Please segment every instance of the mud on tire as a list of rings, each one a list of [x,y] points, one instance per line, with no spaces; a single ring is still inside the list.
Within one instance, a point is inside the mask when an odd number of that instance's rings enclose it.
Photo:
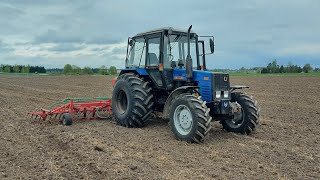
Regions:
[[[206,105],[206,102],[203,101],[200,96],[196,97],[195,95],[187,94],[182,94],[176,96],[172,101],[170,105],[169,110],[170,111],[169,116],[171,129],[176,138],[176,139],[186,141],[189,143],[198,143],[203,141],[203,140],[208,134],[211,128],[211,122],[212,118],[209,114],[210,110]],[[187,113],[188,111],[191,115],[192,119],[192,124],[190,128],[184,132],[179,127],[179,122],[177,122],[177,112],[181,107],[185,108]],[[176,122],[174,121],[176,117]]]
[[[233,132],[237,133],[246,134],[248,135],[255,130],[255,129],[259,123],[260,113],[259,115],[260,109],[257,105],[257,101],[255,101],[249,96],[243,93],[238,92],[236,93],[232,93],[231,96],[231,102],[236,102],[241,105],[243,112],[242,124],[238,127],[230,125],[230,120],[226,119],[222,120],[221,123],[224,129],[229,132]]]
[[[153,104],[154,106],[153,98],[153,94],[151,93],[151,89],[148,84],[148,83],[143,80],[138,76],[132,73],[126,73],[118,77],[116,84],[113,91],[112,102],[112,110],[116,120],[118,124],[130,128],[136,128],[145,126],[149,121],[153,111]]]

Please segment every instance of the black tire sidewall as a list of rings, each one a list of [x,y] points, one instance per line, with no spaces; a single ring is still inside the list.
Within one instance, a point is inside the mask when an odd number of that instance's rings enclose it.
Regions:
[[[112,107],[113,113],[116,117],[118,119],[122,121],[124,121],[128,116],[129,112],[133,111],[132,110],[132,97],[131,92],[129,89],[129,87],[128,82],[123,79],[119,79],[117,82],[113,91],[113,94],[112,99],[113,99],[112,103]],[[123,114],[119,113],[119,111],[117,105],[117,97],[120,91],[122,91],[126,94],[127,98],[127,109]]]

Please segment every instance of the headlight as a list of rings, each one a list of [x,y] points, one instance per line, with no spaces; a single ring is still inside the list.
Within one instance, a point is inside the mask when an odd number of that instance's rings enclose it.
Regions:
[[[221,91],[216,91],[216,98],[221,98]]]
[[[230,97],[229,96],[229,92],[228,91],[224,91],[223,97],[226,98]]]

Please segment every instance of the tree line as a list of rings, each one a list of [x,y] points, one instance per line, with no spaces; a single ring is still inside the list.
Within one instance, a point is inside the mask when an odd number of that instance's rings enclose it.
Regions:
[[[22,65],[16,65],[10,66],[12,65],[7,65],[1,64],[0,67],[0,72],[13,73],[46,73],[46,69],[42,66],[38,66]]]
[[[262,68],[261,72],[262,74],[267,73],[300,73],[304,72],[305,73],[313,72],[315,69],[315,71],[319,70],[317,68],[313,69],[313,67],[308,63],[301,67],[297,65],[293,65],[290,61],[287,66],[285,66],[281,65],[281,66],[277,64],[277,60],[274,60],[268,64],[267,67]]]
[[[82,75],[83,74],[90,75],[94,74],[109,75],[113,75],[117,74],[117,70],[115,66],[111,66],[108,68],[105,66],[104,65],[99,68],[92,68],[88,66],[83,67],[85,68],[80,68],[79,66],[68,64],[66,64],[63,69],[63,74],[65,74],[69,75],[76,74]],[[54,69],[52,70],[56,70],[58,69]]]

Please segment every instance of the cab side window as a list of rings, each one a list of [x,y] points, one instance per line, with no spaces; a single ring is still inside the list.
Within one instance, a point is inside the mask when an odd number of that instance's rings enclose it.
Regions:
[[[129,53],[129,61],[126,63],[129,63],[125,66],[132,67],[144,67],[144,64],[146,56],[146,40],[143,38],[133,39],[133,44],[130,48]]]
[[[147,66],[157,66],[159,65],[160,51],[160,37],[156,37],[158,38],[152,38],[148,40],[148,47],[147,62]]]

